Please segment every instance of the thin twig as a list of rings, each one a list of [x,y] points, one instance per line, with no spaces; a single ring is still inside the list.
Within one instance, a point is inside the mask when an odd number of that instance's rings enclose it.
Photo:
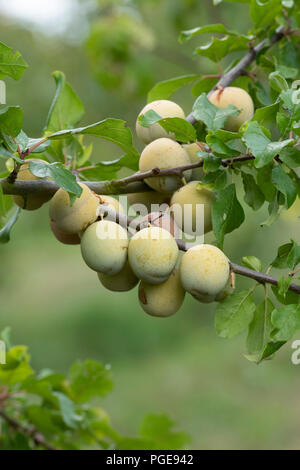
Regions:
[[[44,449],[53,451],[59,449],[55,449],[54,447],[47,443],[43,435],[38,431],[34,428],[30,428],[26,427],[14,419],[7,415],[3,409],[0,409],[0,417],[4,420],[16,431],[32,439],[32,440],[37,447],[43,447]]]

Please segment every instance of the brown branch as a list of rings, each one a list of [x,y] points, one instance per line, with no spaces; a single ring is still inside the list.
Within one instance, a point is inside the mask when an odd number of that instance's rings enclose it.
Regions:
[[[30,438],[34,443],[37,447],[43,447],[44,449],[53,451],[59,449],[56,449],[47,443],[43,435],[33,427],[32,429],[27,427],[26,427],[14,419],[7,415],[3,409],[0,409],[0,417],[4,420],[16,431]]]
[[[270,47],[282,39],[285,35],[285,28],[281,25],[276,31],[273,36],[269,39],[265,39],[259,43],[256,47],[250,49],[246,55],[242,58],[238,64],[229,71],[229,72],[222,76],[211,92],[219,88],[224,88],[228,86],[238,78],[245,73],[248,67],[256,58],[259,53],[267,47]],[[196,124],[196,120],[192,113],[185,119],[192,124]]]
[[[142,173],[136,173],[130,176],[121,179],[109,181],[82,181],[86,185],[96,193],[104,195],[111,194],[125,194],[141,192],[147,192],[152,190],[144,183],[145,179],[161,176],[176,176],[181,179],[184,172],[201,167],[203,167],[204,162],[201,158],[198,162],[189,164],[182,166],[166,169],[155,168]],[[54,194],[59,188],[55,183],[47,180],[31,181],[18,181],[11,183],[9,178],[0,180],[0,184],[4,194],[16,195],[20,195],[24,196],[30,194]],[[255,158],[251,155],[243,155],[241,156],[222,160],[221,164],[225,167],[231,166],[235,163],[244,162]]]
[[[267,274],[261,273],[242,266],[240,266],[234,263],[230,263],[231,271],[237,274],[245,277],[250,278],[262,284],[270,284],[278,287],[278,279]],[[106,206],[100,206],[100,212],[102,215],[110,220],[117,222],[125,228],[128,228],[139,231],[140,229],[140,221],[120,213],[118,213],[111,209]],[[178,246],[180,250],[185,252],[189,250],[193,245],[185,242],[181,240],[176,240]],[[295,284],[291,283],[288,289],[300,295],[300,285]]]

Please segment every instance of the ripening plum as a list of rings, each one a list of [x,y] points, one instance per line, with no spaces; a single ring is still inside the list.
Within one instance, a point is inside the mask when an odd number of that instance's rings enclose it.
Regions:
[[[195,246],[186,252],[181,260],[180,273],[183,288],[199,301],[206,303],[215,301],[216,297],[226,288],[230,275],[230,271],[229,260],[219,248],[206,244]]]
[[[145,172],[154,168],[165,169],[182,166],[191,164],[188,154],[181,145],[167,138],[161,138],[156,140],[147,146],[142,153],[140,158],[139,167],[140,172]],[[159,176],[146,179],[145,182],[153,189],[159,192],[169,194],[178,189],[181,184],[181,180],[176,176]],[[185,177],[188,181],[191,176],[191,170],[185,172]]]
[[[155,210],[159,210],[159,208],[153,206],[169,205],[170,199],[167,195],[153,191],[150,191],[142,193],[136,193],[128,194],[127,198],[129,206],[132,208],[135,213],[141,213],[141,208],[143,210],[141,215],[145,215]]]
[[[159,100],[148,104],[144,107],[139,116],[142,115],[151,110],[155,111],[159,115],[163,118],[176,117],[184,119],[185,118],[185,114],[181,107],[175,103],[171,101],[165,100]],[[136,127],[136,132],[138,137],[143,143],[148,144],[153,141],[160,138],[165,137],[173,138],[173,134],[167,133],[158,123],[152,124],[149,128],[143,127],[137,120]]]
[[[50,200],[52,196],[40,194],[30,194],[25,197],[17,195],[14,195],[13,198],[14,202],[21,208],[25,210],[32,211],[39,209],[42,205]],[[34,175],[30,172],[29,167],[30,163],[28,162],[21,165],[17,177],[17,181],[35,181],[40,179]],[[43,161],[44,164],[48,162]],[[35,161],[41,161],[40,159]]]
[[[129,244],[129,250],[128,252],[130,265],[137,277],[151,284],[158,284],[163,282],[168,279],[176,264],[179,250],[176,241],[168,231],[159,227],[152,226],[142,230],[134,235]]]
[[[252,99],[250,95],[244,90],[240,88],[236,87],[227,87],[222,90],[215,90],[209,97],[209,101],[217,107],[220,108],[224,108],[230,105],[233,105],[241,111],[237,116],[229,116],[225,125],[225,129],[233,132],[237,132],[242,125],[246,122],[252,119],[254,115],[254,104]]]
[[[81,239],[81,250],[83,258],[87,265],[94,271],[113,276],[121,272],[125,266],[127,259],[129,241],[127,231],[121,226],[113,221],[103,220],[90,225],[84,232]]]
[[[184,144],[181,146],[185,149],[189,156],[191,163],[197,163],[202,159],[197,154],[201,149],[197,143],[193,143],[191,144]],[[204,175],[203,167],[199,167],[192,170],[192,172],[191,179],[194,181],[198,181],[203,179]]]
[[[131,268],[128,261],[127,261],[124,268],[118,273],[114,275],[107,275],[102,273],[98,273],[98,277],[102,285],[107,289],[114,292],[126,292],[131,290],[138,285],[139,279],[136,277]]]
[[[55,224],[56,228],[62,232],[69,234],[78,234],[96,221],[98,216],[99,203],[99,199],[84,183],[79,183],[83,190],[81,196],[75,200],[71,207],[69,195],[64,189],[59,189],[52,199],[50,205],[50,220]]]
[[[140,283],[139,290],[139,298],[140,304],[144,311],[150,315],[156,317],[168,317],[174,315],[182,306],[185,296],[185,292],[181,284],[179,272],[176,268],[172,273],[168,280],[158,285],[152,285],[143,281]]]
[[[64,244],[69,245],[79,245],[81,241],[79,235],[77,234],[68,234],[59,230],[53,222],[50,222],[51,229],[57,240]]]
[[[99,198],[99,203],[104,206],[108,207],[108,208],[113,210],[119,213],[125,214],[125,210],[124,209],[118,200],[110,196],[106,195],[100,195]]]
[[[212,230],[212,206],[216,199],[214,192],[206,188],[198,181],[192,181],[175,192],[171,200],[170,210],[174,217],[176,224],[186,233],[192,235],[203,235],[203,228],[204,230],[204,235]],[[204,227],[202,227],[201,220],[198,220],[197,213],[201,213],[197,209],[197,205],[204,205]]]

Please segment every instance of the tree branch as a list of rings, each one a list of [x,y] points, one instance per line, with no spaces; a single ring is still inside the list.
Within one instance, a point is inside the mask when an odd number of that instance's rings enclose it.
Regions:
[[[3,409],[0,409],[0,417],[4,420],[16,431],[32,439],[34,443],[37,447],[43,447],[44,449],[53,451],[59,449],[56,449],[47,443],[43,435],[34,428],[30,429],[31,428],[26,427],[14,419],[7,415]]]
[[[228,86],[233,83],[236,79],[245,73],[248,67],[256,58],[259,53],[267,47],[271,47],[273,45],[284,37],[285,29],[282,25],[276,31],[273,36],[269,39],[265,39],[259,43],[256,47],[250,49],[246,55],[240,60],[240,62],[227,73],[223,75],[210,93],[212,93],[215,89],[220,88],[224,88]],[[193,125],[196,123],[196,119],[194,117],[192,112],[186,119]]]
[[[161,176],[176,176],[180,179],[184,172],[204,166],[204,160],[200,158],[199,162],[189,164],[182,166],[166,169],[155,168],[142,173],[136,173],[125,178],[109,181],[81,181],[96,193],[104,195],[113,194],[124,194],[153,191],[144,182],[145,179]],[[55,183],[48,180],[23,181],[19,180],[12,184],[8,178],[0,180],[0,184],[4,194],[16,195],[20,195],[24,196],[30,194],[54,194],[59,188]],[[225,167],[231,166],[235,163],[238,163],[254,159],[253,155],[240,155],[242,156],[222,160],[221,165]]]
[[[127,228],[139,231],[141,229],[140,225],[140,221],[120,213],[118,213],[104,205],[102,207],[100,204],[100,214],[105,218],[109,220],[115,221],[125,228]],[[232,271],[237,274],[245,277],[250,278],[262,284],[270,284],[278,287],[278,279],[267,274],[261,273],[242,266],[240,266],[234,263],[230,263]],[[189,249],[195,245],[184,242],[181,240],[176,240],[178,246],[180,250],[185,252],[189,250]],[[300,295],[300,285],[294,284],[290,284],[289,290],[294,292]]]

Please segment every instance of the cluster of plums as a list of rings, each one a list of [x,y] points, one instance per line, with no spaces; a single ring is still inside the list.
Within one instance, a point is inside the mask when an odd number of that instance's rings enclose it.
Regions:
[[[106,206],[119,213],[125,213],[118,199],[108,196],[99,196],[92,192],[87,185],[81,183],[82,195],[71,205],[68,193],[61,188],[52,198],[50,204],[50,220],[52,232],[60,242],[71,245],[80,244],[83,259],[90,268],[96,272],[103,286],[114,292],[123,292],[131,290],[139,283],[139,299],[142,307],[149,315],[167,317],[176,313],[180,308],[187,292],[201,302],[207,303],[221,300],[231,293],[229,259],[215,246],[204,244],[194,246],[181,257],[174,237],[177,228],[188,234],[191,226],[192,234],[201,235],[196,233],[196,209],[199,204],[204,205],[204,234],[212,230],[211,210],[215,197],[214,192],[200,185],[203,174],[201,167],[193,170],[185,172],[185,184],[176,176],[155,176],[144,181],[155,191],[127,195],[131,207],[143,204],[151,213],[151,205],[169,203],[169,214],[154,215],[150,213],[141,229],[131,237],[126,229],[117,223],[99,216],[99,205]],[[139,171],[144,172],[153,168],[168,169],[199,161],[198,151],[199,147],[197,143],[181,145],[157,123],[147,128],[142,127],[138,119],[136,127],[138,137],[146,146],[140,157]],[[215,92],[210,97],[211,102],[218,107],[222,108],[232,104],[240,110],[238,116],[229,118],[226,124],[226,130],[235,131],[248,120],[253,117],[254,109],[252,98],[243,90],[232,86]],[[155,111],[163,118],[172,117],[185,118],[183,110],[175,103],[165,100],[160,100],[149,104],[142,110],[141,115],[151,109]],[[17,205],[28,210],[35,210],[50,199],[46,195],[32,195],[25,198],[21,196],[13,196]],[[184,218],[177,219],[172,209],[176,204],[183,208],[187,203],[192,207],[190,224],[186,227]],[[18,175],[18,180],[33,180],[37,178],[30,173],[28,163],[23,163]],[[171,223],[166,227],[164,223],[165,215]]]

